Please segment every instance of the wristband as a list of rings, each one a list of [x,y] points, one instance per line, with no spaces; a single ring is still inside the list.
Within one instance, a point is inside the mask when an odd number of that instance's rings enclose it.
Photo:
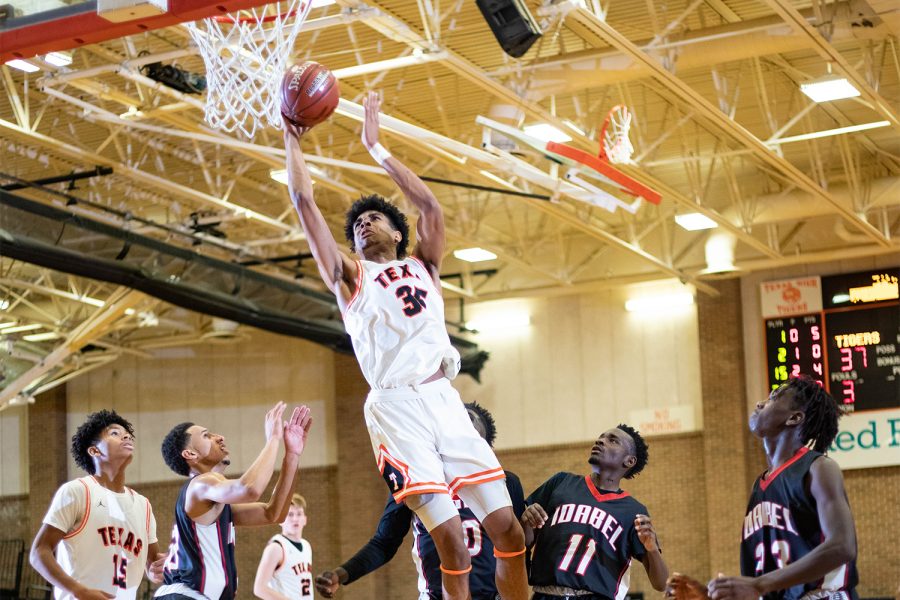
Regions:
[[[376,143],[373,147],[369,149],[369,152],[372,157],[379,165],[383,166],[387,159],[392,156],[380,143]]]

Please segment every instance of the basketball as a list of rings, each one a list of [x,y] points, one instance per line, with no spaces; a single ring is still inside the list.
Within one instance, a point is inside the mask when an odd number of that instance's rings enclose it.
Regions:
[[[336,109],[340,96],[339,84],[332,72],[319,63],[310,61],[299,64],[294,64],[285,72],[281,87],[281,112],[288,120],[299,126],[310,127],[325,121]]]

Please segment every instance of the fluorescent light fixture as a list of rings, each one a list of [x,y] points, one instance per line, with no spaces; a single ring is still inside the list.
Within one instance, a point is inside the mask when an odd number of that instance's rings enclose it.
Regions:
[[[312,0],[310,8],[320,8],[328,6],[335,4],[336,0]]]
[[[288,177],[286,169],[270,169],[270,178],[278,182],[288,186]]]
[[[770,145],[777,145],[808,140],[846,134],[878,128],[890,126],[890,122],[885,120],[850,126],[815,132],[766,141],[765,144]]]
[[[497,258],[497,254],[479,247],[473,247],[452,251],[455,258],[468,262],[479,262],[493,260]]]
[[[10,322],[6,322],[0,323],[0,330],[1,330],[7,327],[15,325],[18,322],[14,321],[8,321]]]
[[[711,219],[700,213],[685,213],[687,214],[676,215],[675,218],[676,223],[684,229],[690,231],[695,231],[717,228],[717,223]]]
[[[564,119],[563,122],[567,127],[571,129],[575,132],[582,136],[587,136],[586,132],[584,131],[573,122],[570,120]]]
[[[3,328],[0,332],[0,334],[6,334],[22,332],[27,331],[32,331],[38,329],[40,329],[44,326],[40,324],[30,324],[28,325],[21,325]]]
[[[51,332],[45,332],[23,336],[23,340],[31,342],[37,342],[57,339],[61,336],[58,333],[50,331]]]
[[[506,330],[518,329],[530,326],[531,322],[530,315],[526,312],[511,310],[493,313],[481,317],[477,317],[472,320],[466,322],[466,328],[472,330],[482,333],[488,333]]]
[[[343,79],[405,67],[444,59],[447,57],[447,53],[443,51],[437,52],[417,53],[390,59],[333,70],[332,72],[337,79]]]
[[[552,125],[544,123],[530,125],[523,127],[526,134],[546,142],[554,142],[561,143],[571,141],[572,137]]]
[[[8,66],[25,72],[35,72],[40,70],[40,68],[31,63],[24,60],[19,59],[15,59],[4,63]]]
[[[10,304],[11,303],[7,300],[0,300],[0,310],[5,310],[9,308]]]
[[[828,76],[800,84],[800,88],[802,92],[815,102],[819,103],[860,96],[860,91],[853,86],[846,78],[837,76]]]
[[[61,51],[57,51],[46,54],[43,59],[48,63],[60,67],[70,66],[72,62],[72,56],[70,53]]]
[[[694,303],[694,298],[692,293],[688,292],[679,292],[677,293],[665,294],[639,297],[630,299],[626,301],[625,306],[626,311],[631,312],[642,312],[647,313],[668,311],[674,308],[689,306]]]
[[[845,293],[841,293],[839,294],[835,294],[832,299],[832,303],[837,304],[845,303],[850,301],[851,299],[850,295]]]

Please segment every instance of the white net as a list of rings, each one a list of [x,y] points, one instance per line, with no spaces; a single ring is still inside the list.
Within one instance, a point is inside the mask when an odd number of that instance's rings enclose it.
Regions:
[[[280,84],[298,34],[311,6],[311,0],[286,0],[286,1],[242,11],[238,14],[205,19],[185,24],[203,57],[206,69],[207,91],[205,118],[212,127],[225,132],[241,131],[249,140],[253,138],[257,130],[266,127],[280,128]]]
[[[632,118],[630,111],[623,105],[617,105],[610,110],[603,125],[602,134],[603,154],[606,159],[615,164],[633,164],[632,157],[634,148],[629,138],[629,134]]]

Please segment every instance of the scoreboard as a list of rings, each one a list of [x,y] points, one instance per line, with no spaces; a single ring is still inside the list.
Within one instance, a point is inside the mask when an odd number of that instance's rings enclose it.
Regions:
[[[801,372],[818,380],[848,412],[900,407],[900,268],[826,277],[812,277],[762,283],[761,288],[769,384],[772,390]]]

